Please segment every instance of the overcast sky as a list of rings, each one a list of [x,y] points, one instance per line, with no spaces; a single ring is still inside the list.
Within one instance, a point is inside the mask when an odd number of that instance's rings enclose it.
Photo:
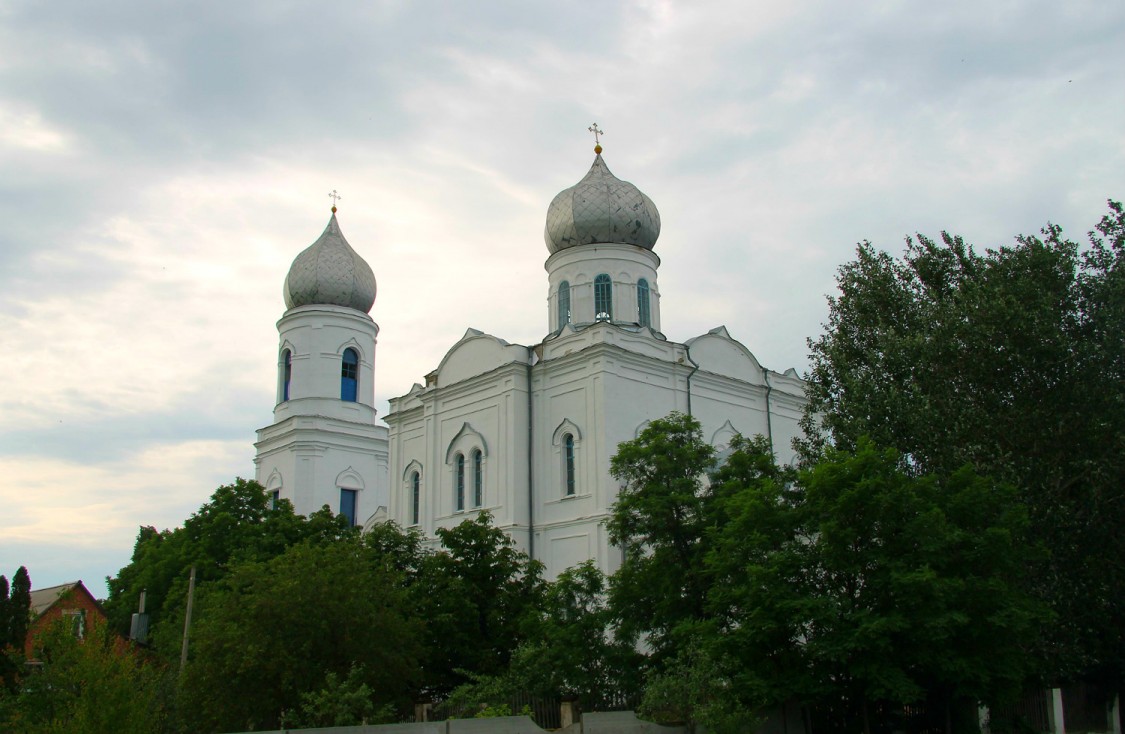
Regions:
[[[302,2],[0,1],[0,504],[0,574],[27,564],[36,588],[81,578],[96,595],[130,557],[138,526],[174,527],[235,476],[253,477],[253,431],[272,422],[282,281],[293,258],[320,235],[329,217],[328,191],[339,190],[341,230],[374,270],[379,289],[372,315],[381,327],[376,364],[377,407],[410,390],[469,326],[527,345],[548,333],[543,219],[553,195],[581,179],[593,161],[591,122],[604,128],[604,158],[614,174],[639,186],[659,207],[663,330],[678,342],[722,324],[769,368],[807,370],[807,338],[819,334],[836,270],[865,238],[898,255],[908,233],[956,232],[983,249],[1054,222],[1078,239],[1106,212],[1105,199],[1125,197],[1125,2],[824,2]]]

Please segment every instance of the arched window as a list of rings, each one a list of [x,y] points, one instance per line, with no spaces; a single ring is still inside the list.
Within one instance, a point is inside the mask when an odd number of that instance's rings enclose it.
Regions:
[[[354,489],[340,488],[340,514],[344,515],[347,521],[348,526],[356,526],[357,499],[358,491]]]
[[[638,318],[638,323],[642,326],[647,327],[651,327],[650,292],[649,286],[647,280],[643,278],[638,281],[637,288]]]
[[[290,388],[292,373],[292,355],[289,349],[283,350],[282,383],[282,402],[290,400]]]
[[[341,400],[352,402],[357,401],[358,383],[358,367],[359,359],[357,351],[353,348],[349,348],[344,351],[342,359],[341,380]]]
[[[576,491],[575,482],[575,461],[574,438],[572,434],[568,433],[564,437],[564,469],[565,491],[566,496],[574,496]]]
[[[559,286],[558,293],[558,329],[562,329],[567,324],[571,322],[570,286],[568,281],[562,281]]]
[[[474,508],[480,508],[483,504],[483,460],[482,453],[479,449],[475,449],[472,453],[473,481],[473,504]]]
[[[416,471],[411,474],[411,490],[412,512],[411,511],[412,524],[417,525],[420,521],[420,473]]]
[[[595,320],[600,321],[608,321],[612,319],[612,282],[610,278],[607,274],[600,274],[595,277],[594,285],[595,307]]]
[[[458,453],[455,457],[455,510],[459,512],[465,510],[465,459],[462,453]]]

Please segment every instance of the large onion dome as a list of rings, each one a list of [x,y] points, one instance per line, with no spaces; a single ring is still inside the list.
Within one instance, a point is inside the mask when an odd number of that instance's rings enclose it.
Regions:
[[[599,145],[594,162],[586,176],[574,186],[560,192],[550,204],[546,218],[545,239],[550,253],[581,245],[621,243],[636,245],[651,250],[654,246],[661,230],[659,213],[653,202],[633,184],[616,178],[609,170],[601,157]]]
[[[289,309],[307,305],[336,305],[369,313],[376,296],[376,282],[371,268],[352,248],[343,236],[334,212],[325,230],[317,240],[295,258],[286,277],[283,289],[285,304]]]

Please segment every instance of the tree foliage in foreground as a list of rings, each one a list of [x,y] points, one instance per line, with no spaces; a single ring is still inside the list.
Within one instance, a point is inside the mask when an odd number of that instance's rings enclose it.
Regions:
[[[542,593],[541,564],[529,561],[506,533],[492,525],[490,514],[482,513],[451,528],[436,531],[442,547],[421,557],[417,576],[410,589],[418,612],[425,620],[425,694],[442,698],[455,688],[471,680],[470,675],[493,676],[507,671],[513,653],[524,639],[521,630],[525,619],[539,608]]]
[[[328,543],[358,534],[358,529],[349,528],[344,520],[325,508],[307,517],[294,514],[291,503],[282,499],[274,508],[271,498],[259,483],[240,479],[231,484],[219,487],[205,504],[178,528],[160,531],[150,526],[140,528],[130,564],[120,570],[116,577],[106,579],[110,594],[104,606],[113,628],[121,635],[128,634],[132,612],[136,612],[141,590],[146,591],[146,610],[150,617],[150,639],[168,662],[178,661],[191,567],[195,567],[198,587],[223,579],[234,565],[241,562],[266,561],[302,542]]]
[[[1120,550],[1120,530],[1125,524],[1125,232],[1125,213],[1120,203],[1110,202],[1110,211],[1091,233],[1084,249],[1050,224],[1039,237],[1023,236],[1010,246],[979,253],[957,236],[908,240],[905,255],[896,259],[864,242],[838,275],[839,295],[831,300],[825,335],[811,342],[812,360],[806,428],[813,439],[805,450],[811,458],[827,441],[844,450],[856,448],[862,435],[903,452],[917,471],[952,475],[963,463],[1016,486],[1028,510],[1035,535],[1044,539],[1050,553],[1027,576],[1035,591],[1052,605],[1057,617],[1043,648],[1048,665],[1044,672],[1057,681],[1080,677],[1121,687],[1125,682],[1125,559]]]
[[[42,663],[25,673],[16,692],[0,696],[0,730],[14,734],[46,734],[70,732],[89,734],[154,734],[164,730],[170,679],[164,667],[122,641],[104,624],[90,625],[83,639],[76,638],[73,623],[61,617],[37,638],[35,656]]]
[[[697,720],[718,712],[756,711],[792,700],[826,709],[853,706],[842,725],[859,727],[869,704],[937,703],[951,709],[956,701],[1001,701],[1018,691],[1031,662],[1025,645],[1041,618],[1041,610],[1020,586],[1021,574],[1034,550],[1026,539],[1026,512],[1009,487],[962,469],[948,476],[916,476],[897,453],[860,440],[854,452],[830,451],[800,474],[778,467],[765,440],[735,439],[729,460],[709,477],[687,476],[680,463],[664,461],[669,456],[697,457],[703,465],[710,453],[695,419],[674,413],[619,449],[633,475],[639,477],[615,508],[611,529],[626,547],[635,549],[613,580],[615,613],[660,650],[645,707],[654,712],[694,711]],[[707,681],[706,690],[685,698],[676,683],[688,676]],[[635,579],[655,579],[663,569],[668,579],[650,589]]]
[[[368,688],[373,706],[407,706],[418,681],[421,621],[410,616],[408,602],[395,572],[357,536],[322,544],[302,543],[267,561],[247,561],[234,566],[228,576],[201,594],[192,633],[190,661],[183,674],[180,710],[194,731],[237,731],[278,728],[286,711],[316,710],[315,691],[338,688],[341,681]]]
[[[766,479],[728,498],[730,521],[721,528],[710,561],[715,581],[709,602],[716,615],[715,649],[734,665],[736,689],[755,692],[760,701],[777,705],[790,698],[846,711],[862,721],[873,703],[908,704],[926,702],[952,713],[958,702],[1004,703],[1014,699],[1031,670],[1027,641],[1038,631],[1043,609],[1023,590],[1022,573],[1035,548],[1028,544],[1026,513],[1010,487],[978,476],[966,467],[947,477],[906,473],[898,454],[862,440],[854,452],[832,451],[788,488]]]
[[[678,413],[665,418],[651,421],[636,440],[621,443],[611,462],[611,474],[622,483],[607,527],[611,542],[623,549],[624,559],[611,584],[612,607],[617,611],[618,632],[627,640],[636,640],[642,635],[658,656],[673,654],[676,646],[676,635],[684,626],[705,617],[704,607],[708,585],[703,561],[708,549],[707,529],[713,525],[716,506],[710,486],[703,486],[699,480],[714,468],[715,450],[703,440],[699,422]]]
[[[522,642],[513,652],[507,669],[492,675],[473,674],[468,682],[457,687],[449,698],[454,709],[471,709],[484,706],[496,709],[519,697],[529,695],[551,698],[561,695],[576,696],[580,711],[600,711],[635,698],[642,685],[643,656],[634,645],[616,636],[612,614],[606,599],[607,579],[591,560],[565,571],[553,582],[545,583],[541,603],[529,610],[522,626]]]
[[[0,693],[4,690],[14,691],[17,686],[30,619],[30,598],[31,582],[27,569],[22,566],[17,569],[10,586],[6,577],[0,574]]]

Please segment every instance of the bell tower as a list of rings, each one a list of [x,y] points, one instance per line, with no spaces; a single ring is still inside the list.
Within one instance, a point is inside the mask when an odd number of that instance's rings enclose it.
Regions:
[[[361,526],[387,505],[387,428],[375,424],[374,389],[376,343],[379,328],[369,314],[375,300],[376,282],[370,266],[343,237],[333,205],[331,218],[321,236],[295,258],[282,287],[286,310],[277,324],[279,339],[274,424],[257,431],[256,478],[277,499],[289,499],[299,514],[308,514],[326,506]]]

